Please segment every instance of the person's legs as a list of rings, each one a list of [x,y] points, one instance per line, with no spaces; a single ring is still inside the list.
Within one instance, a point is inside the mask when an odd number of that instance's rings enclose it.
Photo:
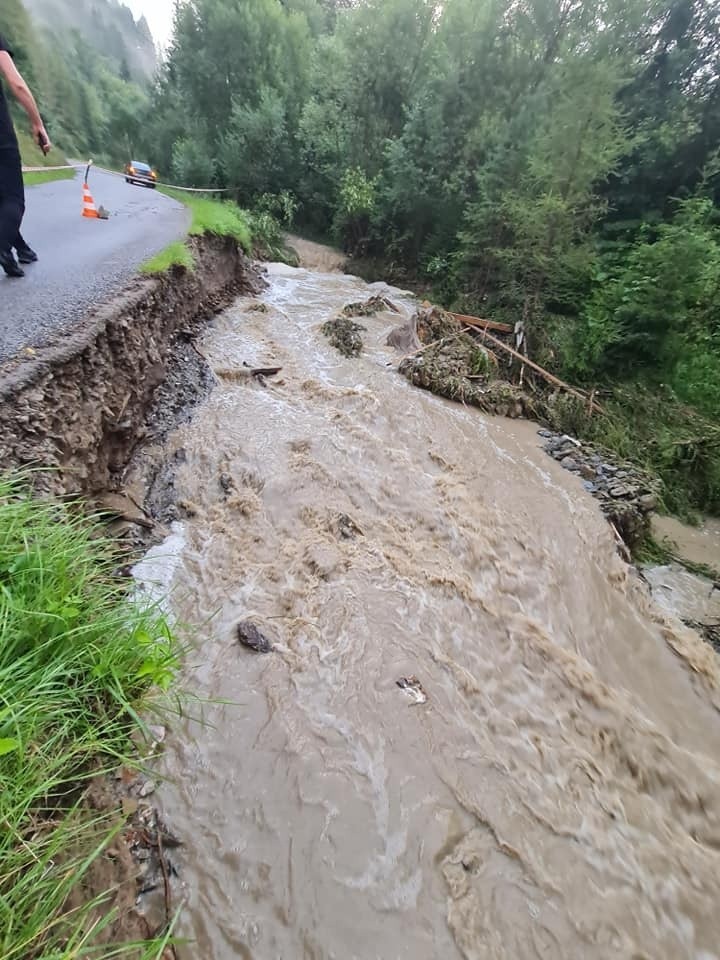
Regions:
[[[18,237],[25,207],[25,199],[20,156],[17,147],[0,147],[0,263],[7,273],[13,275],[22,275],[22,271],[16,271],[13,267],[14,259],[11,249]]]
[[[32,248],[27,243],[18,230],[16,238],[12,246],[15,250],[20,264],[28,264],[37,262],[38,256]]]

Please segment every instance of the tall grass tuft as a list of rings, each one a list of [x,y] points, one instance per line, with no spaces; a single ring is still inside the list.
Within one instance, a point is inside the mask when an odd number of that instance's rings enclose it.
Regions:
[[[168,688],[177,665],[178,647],[159,611],[138,606],[113,572],[118,562],[111,543],[99,536],[99,528],[73,505],[33,498],[24,479],[0,477],[0,955],[6,960],[68,960],[90,955],[92,940],[89,931],[90,904],[78,907],[77,891],[88,868],[108,840],[111,828],[81,802],[85,785],[100,772],[112,770],[132,757],[131,734],[142,724],[136,710],[153,686]]]

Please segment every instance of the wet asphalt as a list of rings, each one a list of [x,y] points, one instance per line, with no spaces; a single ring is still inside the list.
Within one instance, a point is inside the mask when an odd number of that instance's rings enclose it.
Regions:
[[[94,169],[90,176],[90,189],[97,206],[103,205],[111,214],[108,221],[82,219],[82,172],[76,178],[32,187],[27,190],[26,213],[22,231],[26,240],[40,256],[38,263],[25,268],[26,278],[10,280],[0,269],[0,361],[10,358],[29,347],[36,348],[53,341],[82,320],[89,310],[104,303],[136,274],[139,266],[170,243],[182,237],[189,227],[190,215],[184,206],[156,191],[126,184],[124,179]]]

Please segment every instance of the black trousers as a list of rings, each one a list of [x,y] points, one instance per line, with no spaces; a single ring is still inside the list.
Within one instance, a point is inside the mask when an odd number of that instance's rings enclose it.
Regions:
[[[22,243],[20,235],[20,229],[25,209],[25,195],[20,154],[16,146],[0,146],[0,252],[7,252],[12,248]]]

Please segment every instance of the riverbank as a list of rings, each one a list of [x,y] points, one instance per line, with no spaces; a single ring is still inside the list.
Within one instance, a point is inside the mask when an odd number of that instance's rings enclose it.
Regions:
[[[0,622],[3,626],[0,647],[0,818],[0,952],[5,960],[55,956],[110,955],[112,944],[146,941],[127,955],[137,960],[158,960],[171,932],[168,917],[158,924],[135,913],[136,873],[132,852],[140,825],[145,830],[145,859],[159,855],[150,848],[162,831],[153,808],[149,794],[139,770],[138,745],[152,736],[140,716],[170,705],[160,694],[172,683],[182,650],[158,608],[134,600],[120,571],[124,554],[106,535],[98,519],[88,519],[75,504],[35,498],[26,480],[0,477]]]
[[[140,446],[162,438],[182,421],[212,386],[212,376],[193,343],[205,324],[240,292],[262,288],[261,271],[229,240],[208,236],[191,240],[194,271],[175,269],[164,276],[134,281],[122,294],[77,324],[68,338],[0,367],[0,456],[4,469],[32,471],[0,480],[0,621],[3,625],[0,661],[3,697],[0,711],[0,811],[7,826],[0,843],[0,953],[11,960],[89,950],[98,956],[116,956],[116,944],[130,944],[122,954],[137,960],[163,959],[173,920],[167,884],[175,842],[157,813],[141,757],[162,729],[139,718],[170,706],[162,697],[180,660],[180,647],[156,606],[130,594],[127,565],[156,524],[126,496],[112,493],[122,487],[125,468]],[[139,891],[145,893],[141,912],[135,907]],[[57,497],[33,499],[39,492]]]
[[[62,340],[0,366],[0,460],[6,470],[37,465],[53,470],[36,478],[39,484],[58,493],[89,493],[116,487],[132,454],[153,428],[155,394],[171,372],[191,362],[192,341],[206,323],[241,292],[262,288],[260,272],[231,239],[207,235],[189,241],[196,267],[191,271],[178,267],[159,277],[137,278],[122,293],[77,323]],[[159,415],[169,420],[182,416],[208,385],[201,373],[201,360],[196,355],[198,378],[185,378],[173,396],[165,394]]]

